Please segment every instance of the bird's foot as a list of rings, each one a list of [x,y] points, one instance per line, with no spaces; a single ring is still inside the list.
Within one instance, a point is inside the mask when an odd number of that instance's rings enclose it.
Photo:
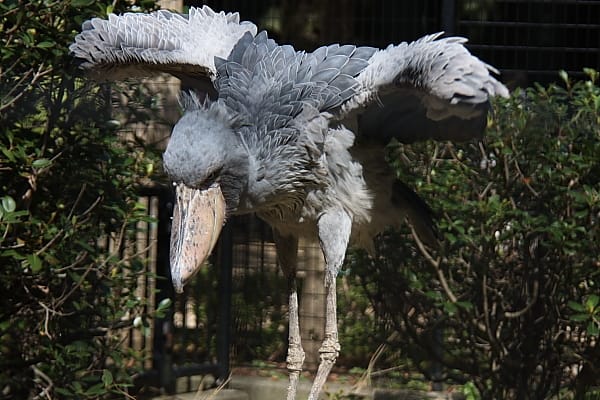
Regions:
[[[286,357],[287,368],[289,372],[301,371],[305,358],[305,353],[301,345],[293,343],[289,345],[287,359]]]
[[[287,395],[286,400],[295,400],[299,378],[301,372],[305,357],[305,353],[300,343],[290,343],[288,349],[288,354],[286,359],[287,367],[289,374],[289,383],[287,391]]]
[[[317,400],[320,393],[332,368],[335,363],[341,348],[337,337],[326,336],[319,351],[320,355],[320,364],[308,398],[310,400]]]
[[[319,350],[320,358],[321,363],[326,362],[330,362],[334,365],[339,353],[341,348],[339,342],[336,338],[326,337],[321,346]]]

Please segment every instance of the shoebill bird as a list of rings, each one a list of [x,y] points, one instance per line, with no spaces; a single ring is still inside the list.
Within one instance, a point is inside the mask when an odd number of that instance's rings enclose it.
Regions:
[[[191,8],[186,16],[162,10],[148,14],[109,15],[107,20],[95,18],[85,22],[70,49],[82,68],[100,80],[116,80],[168,72],[194,90],[183,99],[184,114],[174,127],[163,158],[165,170],[175,186],[176,196],[171,237],[171,271],[174,287],[179,293],[208,257],[228,216],[254,212],[273,228],[279,262],[289,284],[289,344],[287,362],[290,377],[287,399],[294,399],[305,354],[301,345],[296,284],[298,237],[318,238],[325,260],[326,313],[325,334],[320,353],[320,363],[308,399],[316,400],[339,353],[336,308],[336,279],[350,241],[369,248],[373,237],[390,225],[409,221],[426,244],[436,240],[429,208],[411,189],[396,180],[385,162],[384,147],[393,138],[401,142],[429,140],[465,140],[481,136],[486,124],[490,96],[508,96],[507,89],[490,74],[496,70],[470,54],[463,45],[467,39],[433,34],[410,43],[405,42],[382,49],[334,44],[317,48],[314,52],[296,51],[291,45],[279,45],[250,22],[241,22],[237,13],[217,13],[207,7]]]

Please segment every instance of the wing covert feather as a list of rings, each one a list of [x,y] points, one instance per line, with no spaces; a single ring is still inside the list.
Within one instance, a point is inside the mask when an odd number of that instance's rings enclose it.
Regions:
[[[214,12],[208,5],[201,8],[190,8],[188,15],[162,10],[147,14],[143,13],[128,13],[121,15],[110,14],[107,19],[95,18],[85,22],[82,27],[82,32],[76,36],[75,41],[70,47],[71,52],[80,62],[80,68],[88,71],[93,77],[103,80],[118,80],[131,77],[146,76],[158,72],[167,72],[181,78],[187,77],[205,79],[209,82],[213,79],[216,69],[214,63],[215,57],[228,57],[235,44],[247,31],[252,36],[256,34],[256,26],[248,21],[240,22],[238,13]]]

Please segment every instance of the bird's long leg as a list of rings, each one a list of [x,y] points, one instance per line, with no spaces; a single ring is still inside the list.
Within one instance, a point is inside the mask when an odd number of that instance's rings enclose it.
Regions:
[[[296,279],[298,239],[290,236],[282,236],[276,231],[273,232],[280,264],[288,285],[289,307],[289,325],[288,354],[286,359],[289,376],[289,383],[287,391],[287,400],[295,400],[296,396],[298,380],[301,372],[305,357],[304,351],[302,347],[299,324],[299,316],[297,290]]]
[[[352,219],[344,210],[332,210],[323,214],[318,221],[319,237],[320,243],[326,262],[325,278],[326,298],[326,315],[324,340],[320,349],[320,361],[316,376],[309,395],[309,400],[317,400],[324,384],[338,356],[340,349],[337,326],[337,310],[336,279],[343,262],[350,235]]]

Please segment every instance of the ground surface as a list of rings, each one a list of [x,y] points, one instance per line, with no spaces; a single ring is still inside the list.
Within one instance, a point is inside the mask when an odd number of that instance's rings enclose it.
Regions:
[[[224,388],[213,388],[214,382],[211,378],[203,377],[179,378],[177,386],[178,394],[152,397],[153,400],[280,400],[285,398],[288,380],[285,369],[279,368],[269,368],[237,367],[232,370],[232,377]],[[383,400],[458,399],[465,397],[451,388],[444,392],[433,392],[425,390],[380,388],[372,388],[358,375],[338,372],[331,375],[324,389],[321,400]],[[301,379],[298,392],[298,399],[306,399],[310,388],[312,375],[307,371]]]

